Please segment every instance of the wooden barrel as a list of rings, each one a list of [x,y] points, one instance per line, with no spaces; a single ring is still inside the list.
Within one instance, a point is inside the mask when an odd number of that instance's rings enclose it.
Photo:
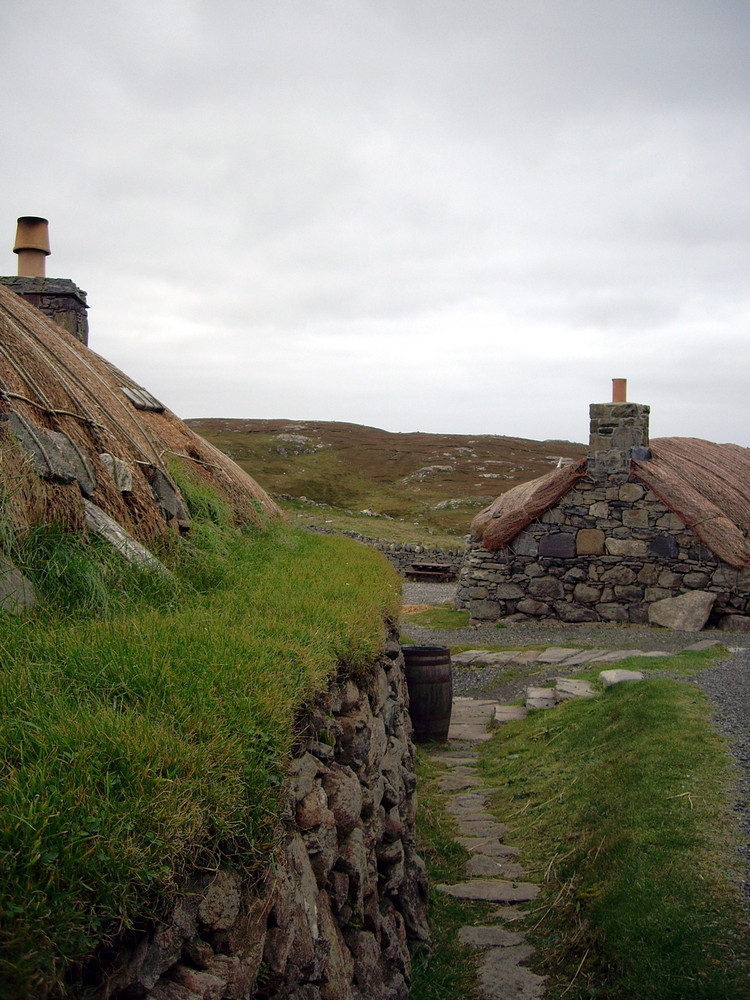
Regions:
[[[452,703],[452,677],[449,647],[440,646],[408,646],[401,646],[405,660],[405,670],[410,702],[409,710],[413,726],[413,739],[417,742],[446,742],[448,735]]]

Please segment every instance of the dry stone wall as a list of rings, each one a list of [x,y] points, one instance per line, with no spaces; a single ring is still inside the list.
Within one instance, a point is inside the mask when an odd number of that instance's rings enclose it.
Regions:
[[[472,619],[493,621],[507,617],[550,618],[572,623],[597,621],[647,623],[650,604],[691,591],[706,591],[715,595],[712,623],[739,623],[750,617],[750,569],[738,570],[720,561],[656,495],[625,471],[619,474],[584,478],[553,507],[498,551],[487,551],[480,542],[469,542],[457,592],[456,607],[469,609]]]
[[[405,1000],[410,980],[410,948],[429,948],[425,865],[416,853],[416,781],[403,656],[393,635],[374,670],[363,681],[341,679],[322,695],[301,723],[297,753],[290,767],[282,847],[263,883],[253,885],[232,869],[197,876],[185,888],[169,922],[155,929],[134,948],[121,954],[98,995],[112,999],[142,997],[152,1000],[215,1000],[250,997],[304,1000]]]
[[[354,532],[346,531],[340,532],[309,525],[308,530],[324,534],[342,534],[381,552],[396,569],[402,574],[408,567],[417,562],[424,562],[444,564],[449,565],[457,574],[462,564],[465,555],[463,545],[454,549],[448,549],[426,546],[419,543],[402,543],[376,539]]]

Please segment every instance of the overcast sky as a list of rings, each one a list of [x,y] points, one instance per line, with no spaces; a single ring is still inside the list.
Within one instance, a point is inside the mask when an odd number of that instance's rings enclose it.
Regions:
[[[750,2],[744,0],[34,0],[0,6],[0,261],[0,274],[17,272],[12,248],[17,215],[42,215],[51,221],[47,275],[71,278],[88,293],[91,345],[182,416],[279,417],[352,421],[399,431],[419,430],[588,440],[588,403],[610,399],[612,377],[627,377],[630,400],[652,404],[651,435],[689,435],[750,445]]]

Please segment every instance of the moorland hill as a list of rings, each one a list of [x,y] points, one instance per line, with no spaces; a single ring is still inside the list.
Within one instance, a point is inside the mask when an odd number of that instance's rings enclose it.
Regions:
[[[398,433],[352,423],[277,419],[234,419],[212,418],[187,420],[187,424],[239,464],[304,523],[319,523],[398,541],[463,537],[477,511],[510,487],[535,478],[555,467],[560,459],[585,457],[585,445],[557,440],[537,441],[498,435],[437,434],[420,432]]]

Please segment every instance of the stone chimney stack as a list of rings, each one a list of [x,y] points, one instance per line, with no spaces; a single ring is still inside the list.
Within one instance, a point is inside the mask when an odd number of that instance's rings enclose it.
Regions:
[[[648,405],[627,402],[627,384],[625,379],[613,379],[612,403],[590,403],[590,434],[588,458],[588,474],[596,479],[616,474],[629,474],[631,459],[644,460],[649,457],[649,421],[650,409]]]
[[[33,216],[18,217],[15,243],[13,250],[18,256],[18,275],[13,277],[0,277],[1,283],[25,299],[65,329],[84,345],[88,345],[88,326],[86,294],[69,279],[46,277],[46,258],[50,253],[48,222],[45,218]]]

